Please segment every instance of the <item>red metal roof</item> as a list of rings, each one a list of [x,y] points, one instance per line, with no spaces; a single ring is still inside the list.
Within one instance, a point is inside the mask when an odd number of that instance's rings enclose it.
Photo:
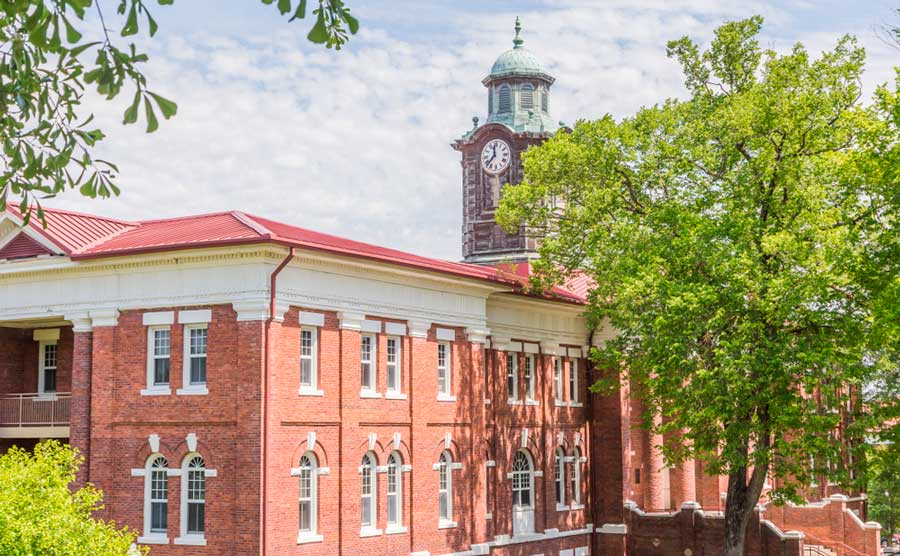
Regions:
[[[237,211],[198,215],[167,219],[130,222],[44,207],[47,223],[46,230],[35,217],[29,225],[57,246],[74,260],[140,253],[145,252],[242,244],[273,242],[295,247],[322,251],[474,279],[504,284],[517,293],[527,293],[529,267],[512,271],[497,268],[439,260],[317,232]],[[586,301],[584,295],[564,288],[555,288],[544,297],[579,303]],[[7,211],[20,218],[17,206],[9,205]]]
[[[53,253],[23,232],[20,232],[18,235],[0,249],[0,260],[7,259],[13,259],[34,257]]]

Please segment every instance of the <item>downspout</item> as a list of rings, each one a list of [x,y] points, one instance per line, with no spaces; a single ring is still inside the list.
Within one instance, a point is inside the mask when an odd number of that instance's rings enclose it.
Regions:
[[[266,552],[267,478],[268,433],[269,407],[268,401],[270,357],[269,341],[271,325],[274,320],[276,305],[276,280],[279,274],[296,255],[296,248],[292,247],[289,253],[270,276],[270,284],[269,315],[266,320],[264,335],[263,397],[262,444],[261,462],[262,484],[260,525],[261,523],[261,549],[260,556],[265,556]]]

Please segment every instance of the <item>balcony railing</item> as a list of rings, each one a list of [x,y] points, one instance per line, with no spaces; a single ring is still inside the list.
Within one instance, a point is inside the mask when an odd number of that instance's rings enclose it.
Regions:
[[[69,426],[70,417],[71,393],[44,394],[30,393],[0,395],[0,427],[28,427]]]

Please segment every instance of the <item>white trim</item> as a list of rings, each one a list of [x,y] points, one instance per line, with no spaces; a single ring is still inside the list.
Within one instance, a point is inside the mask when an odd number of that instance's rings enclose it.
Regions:
[[[185,388],[180,388],[176,390],[176,395],[208,395],[209,393],[208,389],[205,385],[201,386],[197,385],[193,385]]]
[[[381,536],[383,533],[382,529],[380,529],[373,527],[362,527],[359,534],[360,538],[366,538],[370,537]]]
[[[415,338],[427,339],[428,333],[432,325],[432,323],[428,321],[413,319],[408,320],[409,336]]]
[[[180,536],[175,540],[175,544],[187,544],[201,546],[206,546],[205,534],[206,526],[205,512],[206,508],[206,495],[209,490],[206,485],[206,479],[207,475],[205,461],[200,454],[196,452],[196,442],[194,442],[194,449],[189,448],[190,452],[183,458],[179,471],[181,476],[180,491]],[[203,462],[202,475],[204,482],[203,495],[204,495],[202,503],[204,507],[204,532],[188,533],[189,504],[188,497],[190,473],[191,469],[189,466],[191,460],[196,457],[200,457]]]
[[[458,522],[454,521],[446,520],[439,520],[438,527],[438,529],[447,529],[454,528],[458,527]]]
[[[570,509],[568,505],[561,504],[557,503],[556,506],[556,511],[559,512],[567,511]]]
[[[173,541],[174,545],[201,546],[206,546],[207,542],[204,536],[200,535],[184,535],[186,536],[176,537]]]
[[[374,390],[368,389],[361,389],[359,397],[363,399],[380,399],[383,397],[382,394]]]
[[[547,355],[558,356],[560,350],[560,346],[558,342],[553,342],[543,341],[539,343],[541,354]]]
[[[339,321],[339,328],[342,329],[360,331],[364,319],[364,315],[360,313],[342,311],[337,314]]]
[[[301,387],[298,390],[298,396],[311,396],[320,397],[324,396],[324,391],[320,389]]]
[[[361,323],[360,328],[361,332],[375,334],[380,334],[382,331],[382,321],[372,320],[365,319]]]
[[[171,395],[171,389],[167,386],[162,387],[152,387],[140,390],[140,396],[154,396]]]
[[[391,399],[406,399],[406,395],[401,396],[403,380],[403,356],[403,345],[402,337],[394,335],[387,335],[385,346],[386,365],[385,366],[385,382],[386,398]],[[395,375],[395,385],[391,386],[389,378],[391,374],[392,368]],[[394,359],[392,363],[390,360],[391,352],[389,344],[394,343]]]
[[[523,343],[522,346],[523,346],[522,351],[527,354],[540,354],[540,348],[539,344],[531,343]]]
[[[136,541],[139,544],[151,544],[158,545],[169,544],[169,539],[167,536],[160,534],[153,534],[151,535],[147,535],[139,536]]]
[[[324,538],[322,534],[313,534],[305,532],[299,532],[296,541],[296,545],[323,542]]]
[[[178,312],[178,320],[179,324],[209,324],[212,320],[211,309],[201,309],[199,310],[182,310]]]
[[[54,382],[58,381],[59,359],[59,352],[57,340],[43,340],[38,342],[38,398],[46,397],[49,399],[56,399],[55,395],[57,391],[56,384],[54,386],[54,390],[48,392],[46,389],[45,371],[50,367],[46,367],[46,348],[51,345],[55,347],[54,360],[55,364],[52,368],[55,375]],[[57,337],[60,329],[56,329]]]
[[[616,534],[623,535],[627,534],[627,525],[623,523],[621,524],[604,524],[601,526],[595,528],[595,532],[605,534]]]
[[[324,395],[322,391],[318,389],[319,384],[318,377],[319,349],[319,330],[317,327],[308,325],[301,325],[299,337],[300,348],[298,366],[298,379],[299,384],[298,395]],[[303,362],[306,357],[310,362],[310,371],[309,384],[302,383],[302,370]],[[308,357],[303,354],[303,337],[304,333],[309,333],[311,340],[310,350],[311,352]],[[322,392],[322,394],[317,393]]]
[[[393,322],[384,322],[384,330],[387,335],[396,336],[407,336],[407,326],[404,324]]]
[[[157,445],[151,454],[147,458],[145,463],[143,481],[144,485],[143,492],[143,538],[148,540],[142,541],[148,544],[168,544],[168,519],[167,522],[167,533],[151,532],[152,508],[151,490],[152,478],[152,463],[158,458],[162,457],[168,466],[168,458],[159,453]],[[171,469],[167,468],[157,468],[161,471],[165,469],[166,483],[166,507],[167,513],[169,508],[168,499],[170,493],[169,476]]]
[[[582,349],[580,348],[567,348],[566,353],[569,358],[581,358],[582,356]]]
[[[486,328],[479,328],[467,327],[465,330],[467,340],[474,344],[487,344],[490,342],[486,337],[490,334],[490,330]]]
[[[322,537],[318,529],[318,491],[319,463],[318,458],[313,449],[315,444],[309,442],[310,438],[307,439],[307,450],[302,454],[298,464],[302,462],[303,458],[308,458],[310,463],[309,468],[310,475],[309,480],[309,497],[310,527],[308,531],[299,531],[299,521],[297,522],[298,529],[297,544],[322,541]],[[301,473],[304,467],[299,467],[291,469],[291,475],[298,477],[298,481],[294,487],[297,488],[298,520],[299,520],[299,504],[306,499],[300,498],[302,478]],[[310,431],[309,436],[314,441],[314,433]]]
[[[161,312],[147,312],[143,313],[142,320],[144,326],[153,326],[170,325],[174,324],[175,319],[175,315],[174,311],[163,311]]]
[[[387,525],[384,533],[387,535],[407,533],[409,529],[405,526]]]
[[[325,315],[321,313],[301,311],[298,317],[300,325],[323,327],[325,322]]]
[[[452,342],[456,340],[456,332],[454,329],[442,328],[436,328],[436,340],[443,341]]]
[[[436,401],[443,402],[455,402],[457,401],[457,397],[453,395],[442,393],[438,393],[436,399]]]
[[[237,314],[236,320],[240,322],[268,320],[270,313],[270,304],[268,299],[258,298],[260,299],[249,299],[231,302],[232,308]]]
[[[453,345],[450,341],[444,340],[439,340],[437,344],[437,364],[438,392],[437,397],[438,401],[456,401],[456,397],[452,395],[453,387],[452,361],[453,359]],[[440,353],[443,348],[445,355],[445,364],[441,367],[440,360]],[[441,385],[440,376],[443,371],[444,375],[444,386]]]
[[[153,325],[147,327],[146,343],[146,389],[141,391],[141,395],[152,395],[171,394],[170,388],[172,371],[171,365],[172,359],[172,333],[171,326],[167,324],[161,325]],[[155,332],[164,330],[169,331],[169,337],[168,355],[169,367],[169,382],[157,384],[154,380],[154,363],[157,358],[155,356]]]
[[[369,381],[366,385],[361,383],[361,390],[360,397],[376,397],[380,398],[381,394],[374,396],[369,394],[374,393],[377,387],[378,365],[378,355],[377,335],[369,333],[360,335],[360,374],[362,371],[362,366],[367,363],[369,366],[367,376]],[[362,358],[362,350],[363,342],[368,339],[370,348],[369,357],[365,362]],[[363,395],[365,391],[368,395]]]
[[[396,400],[407,400],[409,396],[405,393],[392,391],[387,391],[384,396],[385,399]]]

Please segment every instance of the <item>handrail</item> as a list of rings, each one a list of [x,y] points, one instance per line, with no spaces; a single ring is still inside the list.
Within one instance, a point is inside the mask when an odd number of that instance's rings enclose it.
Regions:
[[[70,418],[71,392],[59,392],[57,393],[20,393],[0,394],[0,426],[7,427],[57,426],[68,426]]]
[[[815,544],[827,547],[838,547],[845,551],[850,553],[854,556],[869,556],[864,553],[840,541],[825,541],[811,535],[807,534],[806,537],[809,541],[813,541]]]

